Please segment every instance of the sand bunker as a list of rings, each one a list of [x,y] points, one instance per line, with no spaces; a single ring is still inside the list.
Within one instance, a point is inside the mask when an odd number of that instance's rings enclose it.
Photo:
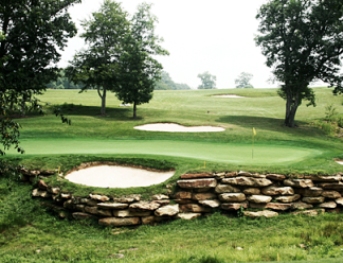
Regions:
[[[336,160],[337,163],[341,165],[343,165],[343,161],[341,160]]]
[[[161,183],[165,181],[174,175],[174,171],[162,172],[158,172],[141,169],[122,166],[106,165],[100,165],[87,168],[72,172],[64,177],[68,180],[74,183],[89,186],[105,188],[120,188],[139,187],[143,187]]]
[[[148,124],[134,127],[136,128],[134,129],[148,131],[170,132],[221,132],[225,130],[225,129],[221,127],[207,126],[196,126],[188,127],[177,124],[171,123],[157,123],[153,124]]]
[[[214,97],[225,98],[245,98],[243,97],[238,95],[232,94],[228,94],[224,95],[217,95]]]

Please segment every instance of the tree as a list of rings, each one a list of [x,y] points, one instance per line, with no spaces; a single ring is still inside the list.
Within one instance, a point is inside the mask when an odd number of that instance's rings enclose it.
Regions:
[[[1,33],[0,46],[0,142],[4,148],[0,153],[4,154],[7,149],[12,145],[20,152],[24,151],[19,147],[20,125],[12,119],[11,112],[16,111],[23,113],[30,108],[39,109],[38,101],[35,99],[35,95],[40,94],[45,90],[48,82],[56,78],[57,74],[57,69],[56,64],[60,58],[59,50],[63,50],[66,45],[67,38],[75,36],[76,32],[76,28],[67,11],[69,7],[77,3],[81,2],[81,0],[62,0],[58,1],[44,0],[0,0],[0,29]]]
[[[88,45],[87,49],[77,53],[67,69],[67,75],[75,82],[82,82],[84,85],[82,91],[89,89],[96,89],[101,100],[101,115],[106,115],[106,99],[107,91],[114,92],[119,84],[119,60],[123,51],[124,44],[124,40],[129,32],[129,23],[127,17],[127,13],[123,11],[120,4],[110,0],[105,0],[100,8],[99,12],[94,12],[90,19],[81,22],[85,32],[81,36]]]
[[[253,75],[249,73],[243,72],[242,72],[235,81],[236,87],[237,88],[253,88],[252,84],[250,84],[250,81],[253,77]]]
[[[167,72],[163,71],[161,73],[161,79],[155,82],[155,90],[186,90],[191,89],[187,84],[179,83],[175,83]]]
[[[132,18],[130,32],[126,39],[125,50],[120,58],[120,84],[116,91],[117,98],[125,103],[133,104],[133,118],[137,118],[137,106],[144,103],[147,103],[151,100],[156,81],[160,79],[160,75],[163,68],[161,64],[154,58],[157,55],[168,55],[168,52],[160,46],[162,39],[155,35],[154,31],[157,18],[150,13],[151,5],[143,3],[138,6],[138,10]]]
[[[302,0],[271,0],[266,4],[262,5],[256,18],[261,20],[259,28],[260,35],[256,37],[256,43],[262,47],[262,52],[267,58],[267,66],[272,67],[275,78],[282,84],[279,92],[280,96],[286,100],[286,111],[284,123],[289,127],[295,127],[294,119],[298,108],[301,104],[303,100],[307,100],[309,105],[315,106],[315,95],[312,89],[307,86],[313,81],[319,79],[329,84],[330,87],[335,87],[334,93],[339,93],[343,92],[342,83],[342,78],[340,75],[340,57],[343,52],[343,25],[342,21],[343,15],[343,2],[340,0],[320,0],[316,1]]]
[[[199,75],[196,77],[200,78],[201,82],[202,82],[201,85],[198,86],[198,89],[215,89],[216,87],[216,76],[212,75],[207,71],[201,74],[197,74]]]

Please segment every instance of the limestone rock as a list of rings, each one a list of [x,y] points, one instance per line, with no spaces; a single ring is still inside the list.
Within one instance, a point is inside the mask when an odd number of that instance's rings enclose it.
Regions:
[[[101,202],[106,202],[110,200],[110,198],[108,196],[96,194],[89,194],[89,197],[93,200]]]
[[[156,202],[153,202],[141,201],[139,202],[130,204],[129,209],[132,210],[139,210],[152,211],[158,209],[160,206],[161,205]]]
[[[178,180],[177,183],[180,188],[188,189],[207,188],[215,188],[217,184],[217,183],[216,179],[212,178],[207,178],[209,179],[196,179],[182,180]]]
[[[52,194],[56,195],[60,193],[60,188],[58,187],[50,187],[49,185],[48,190],[48,192]]]
[[[314,175],[310,176],[309,180],[310,178],[312,181],[319,182],[338,182],[342,181],[342,176],[338,174],[339,175],[331,176],[326,176]]]
[[[81,204],[76,204],[74,207],[75,210],[79,212],[85,212],[85,205]]]
[[[278,216],[278,213],[276,212],[265,210],[263,211],[253,212],[249,211],[245,211],[243,212],[244,216],[251,217],[251,218],[264,217],[269,218],[273,217]]]
[[[326,209],[333,209],[337,207],[337,203],[333,201],[328,201],[330,202],[326,202],[319,204],[319,205],[318,207]]]
[[[152,196],[152,200],[169,200],[169,196],[162,194],[157,194]]]
[[[97,206],[102,209],[124,209],[128,207],[128,204],[126,203],[120,203],[112,202],[110,203],[104,202],[102,203],[97,203]]]
[[[151,216],[152,211],[140,211],[122,210],[116,210],[112,211],[114,217],[124,218],[127,217],[147,217]]]
[[[202,214],[200,213],[180,213],[178,214],[177,214],[176,218],[186,220],[190,220],[195,219],[201,217]]]
[[[224,183],[234,185],[242,186],[261,187],[265,187],[271,185],[272,183],[269,179],[263,178],[245,177],[237,177],[233,178],[226,178],[222,179],[222,183]]]
[[[179,205],[177,204],[175,205],[169,205],[161,207],[156,210],[155,210],[154,214],[157,216],[172,216],[176,215],[179,211]]]
[[[300,210],[309,209],[313,208],[313,205],[311,204],[306,203],[302,202],[295,202],[293,203],[292,204],[292,209],[295,210]]]
[[[294,193],[294,191],[292,187],[282,187],[270,186],[266,188],[264,188],[262,189],[262,193],[265,195],[269,195],[273,196],[278,195],[293,195]]]
[[[72,217],[76,220],[84,220],[96,218],[94,215],[86,214],[88,213],[78,212],[74,212],[73,214],[72,212]]]
[[[155,216],[144,216],[146,217],[141,217],[141,223],[144,225],[149,225],[153,224],[157,221]]]
[[[211,212],[212,210],[211,208],[202,206],[197,204],[183,204],[181,205],[180,206],[180,211],[183,212],[192,212],[196,213]]]
[[[267,178],[274,181],[282,181],[286,179],[286,176],[285,175],[275,174],[267,174]]]
[[[291,203],[296,201],[300,199],[301,197],[301,195],[297,194],[289,196],[280,196],[275,198],[276,201],[283,203]]]
[[[343,197],[339,198],[334,201],[339,205],[343,206]]]
[[[123,203],[128,203],[139,202],[141,199],[141,195],[137,194],[134,194],[132,195],[120,197],[114,197],[113,200],[114,202]]]
[[[332,190],[343,191],[343,183],[341,182],[337,183],[323,183],[319,184],[319,186],[326,190]]]
[[[174,195],[174,199],[192,199],[192,194],[191,192],[187,192],[181,191],[183,192],[178,192]]]
[[[74,205],[71,199],[68,199],[70,200],[66,200],[63,204],[63,207],[67,209],[72,210],[74,207]]]
[[[261,193],[261,189],[257,188],[247,188],[243,190],[243,193],[247,195],[259,195]]]
[[[220,206],[220,202],[217,200],[200,200],[199,202],[200,204],[206,206],[204,207],[216,208]]]
[[[325,199],[325,197],[321,196],[317,197],[304,197],[302,200],[303,202],[311,204],[316,204],[323,203]]]
[[[280,211],[285,211],[291,208],[292,206],[292,204],[290,203],[277,203],[271,202],[266,204],[266,208],[269,209]]]
[[[242,202],[240,203],[222,203],[220,207],[222,208],[220,209],[231,211],[236,211],[242,208],[247,209],[248,207],[248,202]]]
[[[47,190],[48,189],[48,185],[44,182],[46,181],[40,180],[39,180],[37,184],[38,188],[42,190]]]
[[[216,199],[217,195],[213,193],[196,193],[192,195],[192,199],[198,201],[203,200],[207,200]]]
[[[62,199],[71,199],[72,198],[72,194],[70,193],[61,193],[60,195]]]
[[[228,184],[218,184],[215,189],[215,192],[218,193],[238,193],[242,191],[236,187],[233,186]]]
[[[214,176],[213,174],[209,173],[196,173],[192,174],[184,174],[179,177],[182,179],[195,179],[206,178],[210,178]]]
[[[159,204],[161,205],[159,206],[162,206],[170,204],[170,200],[168,199],[164,199],[160,200],[155,200],[151,201]]]
[[[252,195],[247,198],[249,202],[258,203],[269,203],[272,199],[272,197],[271,196],[261,195]]]
[[[294,212],[291,214],[298,215],[302,215],[313,216],[317,216],[317,215],[325,213],[325,210],[323,209],[317,209],[315,210],[306,210],[302,211]]]
[[[305,189],[301,189],[299,188],[295,189],[295,193],[299,194],[305,197],[316,197],[321,196],[321,195],[323,191],[323,189],[318,187],[310,187],[312,188]]]
[[[246,198],[245,194],[241,193],[223,193],[225,194],[220,194],[219,197],[220,200],[226,202],[242,202],[246,200]]]
[[[97,215],[98,215],[98,208],[94,206],[95,207],[85,206],[84,209],[84,211],[90,214]]]
[[[106,217],[111,217],[113,216],[111,210],[108,210],[98,209],[97,212],[98,215]]]
[[[322,192],[322,196],[323,196],[330,199],[337,199],[342,197],[340,193],[336,191],[324,191]]]
[[[313,181],[309,179],[285,179],[283,183],[288,186],[300,188],[309,188],[314,187]]]
[[[121,218],[111,217],[105,217],[107,218],[102,218],[98,221],[100,225],[107,226],[116,226],[114,227],[127,226],[138,225],[142,222],[141,221],[139,217]]]
[[[36,197],[47,198],[51,197],[51,194],[46,191],[41,190],[37,189],[34,189],[32,192],[32,197]]]

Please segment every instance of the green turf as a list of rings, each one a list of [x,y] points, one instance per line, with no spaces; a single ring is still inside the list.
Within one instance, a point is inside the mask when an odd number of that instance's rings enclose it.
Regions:
[[[294,146],[280,145],[260,145],[229,143],[207,142],[172,141],[150,140],[87,140],[67,139],[47,140],[23,140],[22,145],[29,154],[36,155],[82,154],[88,154],[92,155],[99,154],[118,154],[151,155],[181,157],[223,163],[236,163],[249,165],[254,164],[264,165],[269,162],[276,164],[283,165],[299,162],[305,159],[317,157],[322,154],[322,150]]]
[[[182,173],[188,172],[245,170],[253,172],[276,172],[293,175],[308,173],[333,174],[343,172],[343,167],[335,162],[335,158],[343,158],[342,133],[337,124],[343,116],[342,97],[332,95],[331,90],[324,88],[316,88],[317,107],[306,107],[305,101],[296,115],[297,128],[291,129],[283,126],[284,102],[277,94],[275,89],[252,89],[169,91],[156,91],[150,103],[138,106],[138,119],[132,120],[132,107],[120,107],[121,103],[111,93],[108,97],[107,116],[99,116],[100,102],[95,90],[80,94],[74,90],[49,90],[40,98],[46,115],[40,116],[31,115],[17,121],[22,125],[21,134],[22,145],[26,151],[25,155],[19,156],[11,152],[4,158],[30,168],[59,169],[65,172],[83,162],[96,161],[115,161],[157,168],[175,168],[175,176],[165,183],[151,187],[122,189],[99,189],[77,186],[57,177],[49,179],[67,191],[83,195],[93,192],[109,194],[114,196],[139,192],[145,198],[157,193],[164,193],[167,184],[175,182]],[[189,222],[179,220],[153,226],[143,226],[136,228],[102,228],[92,221],[79,222],[59,219],[53,212],[41,205],[42,201],[30,198],[31,186],[17,182],[14,171],[7,177],[0,177],[0,262],[11,263],[55,262],[82,262],[189,263],[273,262],[290,263],[334,263],[343,262],[343,214],[327,214],[314,218],[302,216],[281,215],[277,218],[252,220],[235,215],[217,213],[199,220]],[[216,133],[171,133],[138,131],[133,128],[143,123],[171,122],[187,125],[209,125],[225,127],[225,131]],[[52,113],[52,105],[60,106],[72,121],[72,126],[63,125]],[[333,105],[338,113],[329,121],[325,120],[327,105]],[[244,97],[240,99],[217,98],[221,94],[236,94]],[[258,131],[252,146],[252,127]]]

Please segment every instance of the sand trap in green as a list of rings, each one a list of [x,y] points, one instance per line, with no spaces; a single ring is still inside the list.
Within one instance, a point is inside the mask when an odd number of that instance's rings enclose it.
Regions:
[[[144,187],[162,183],[174,175],[174,171],[163,172],[159,172],[136,168],[112,165],[100,165],[78,170],[72,172],[65,176],[66,179],[74,183],[89,186],[105,188],[109,187],[113,188]]]
[[[319,155],[323,152],[315,149],[291,146],[277,145],[254,145],[254,158],[252,158],[252,146],[244,144],[232,144],[224,143],[202,142],[174,141],[152,140],[83,140],[59,139],[57,140],[22,140],[22,144],[27,154],[34,155],[71,154],[88,154],[92,155],[101,154],[120,154],[170,156],[189,158],[225,163],[260,164],[270,164],[292,162],[296,162]],[[7,154],[16,153],[13,151]]]

